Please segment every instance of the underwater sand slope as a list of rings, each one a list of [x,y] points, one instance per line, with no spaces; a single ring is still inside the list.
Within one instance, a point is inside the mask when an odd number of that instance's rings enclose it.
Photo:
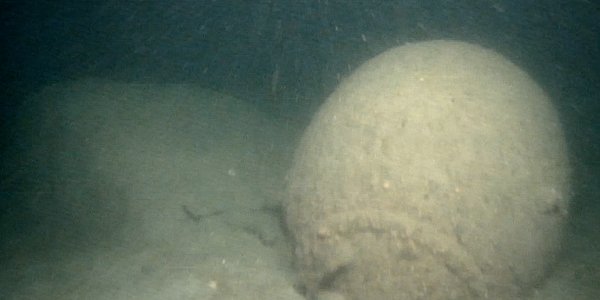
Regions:
[[[31,145],[24,155],[23,166],[29,171],[28,191],[21,196],[40,226],[29,235],[12,244],[0,279],[6,298],[70,299],[300,299],[292,286],[293,274],[287,255],[288,251],[281,228],[277,194],[282,185],[283,171],[282,131],[249,105],[234,98],[190,85],[159,85],[127,84],[95,80],[83,80],[49,86],[31,98],[27,112],[22,117],[22,137]]]

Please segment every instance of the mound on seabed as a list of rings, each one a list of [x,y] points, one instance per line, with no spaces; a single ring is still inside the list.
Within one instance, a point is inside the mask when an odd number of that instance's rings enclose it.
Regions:
[[[558,254],[568,212],[570,170],[565,140],[557,114],[547,96],[526,73],[497,53],[479,46],[457,41],[439,40],[406,45],[389,50],[366,62],[340,84],[324,104],[306,131],[297,150],[290,173],[286,203],[287,223],[295,241],[295,253],[301,281],[310,297],[325,293],[335,293],[351,299],[514,299],[527,294],[542,280]]]

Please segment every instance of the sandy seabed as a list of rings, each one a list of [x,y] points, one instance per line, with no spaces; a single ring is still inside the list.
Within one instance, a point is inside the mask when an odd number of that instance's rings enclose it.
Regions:
[[[6,239],[1,249],[0,292],[3,299],[305,299],[296,288],[291,244],[286,237],[280,206],[285,184],[284,179],[300,129],[291,122],[282,126],[243,102],[231,97],[189,85],[133,85],[93,80],[85,80],[48,87],[32,97],[30,116],[23,126],[23,135],[30,138],[32,146],[23,159],[24,173],[35,180],[17,180],[10,189],[17,190],[31,211],[8,216],[3,222],[3,228],[19,226],[23,218],[40,223],[30,230]],[[529,299],[600,299],[600,234],[595,229],[600,225],[593,215],[584,215],[574,221],[565,244],[565,253],[550,277]]]

